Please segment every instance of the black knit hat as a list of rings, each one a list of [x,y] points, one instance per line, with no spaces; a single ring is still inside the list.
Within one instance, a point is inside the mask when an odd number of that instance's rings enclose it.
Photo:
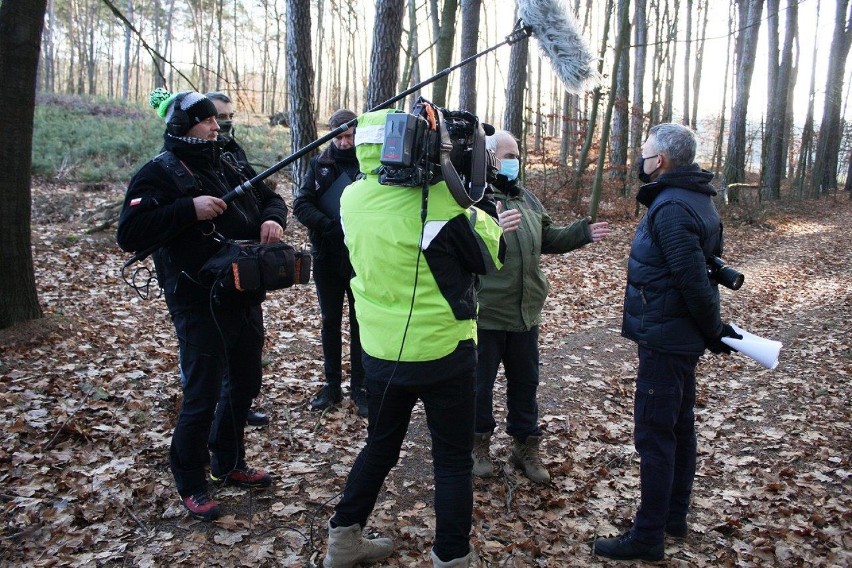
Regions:
[[[184,91],[163,99],[156,106],[159,116],[165,119],[168,133],[177,136],[185,136],[192,127],[211,116],[216,116],[217,111],[213,102],[202,94],[194,91]],[[150,104],[155,105],[154,93],[152,93]]]

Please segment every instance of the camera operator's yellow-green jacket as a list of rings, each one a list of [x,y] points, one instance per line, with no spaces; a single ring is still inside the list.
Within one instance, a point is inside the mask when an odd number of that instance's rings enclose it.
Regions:
[[[476,339],[477,301],[473,274],[484,274],[498,269],[501,265],[504,243],[501,229],[491,217],[475,207],[463,208],[456,203],[443,181],[429,187],[426,221],[421,223],[421,188],[381,185],[375,172],[380,165],[381,144],[387,110],[361,115],[356,131],[356,150],[363,177],[346,188],[341,199],[341,217],[354,275],[351,282],[363,351],[372,357],[392,361],[419,362],[439,359],[453,352],[461,341]]]
[[[499,272],[480,277],[481,284],[479,294],[480,307],[479,316],[479,327],[483,329],[517,332],[527,331],[540,323],[542,310],[549,288],[547,279],[540,266],[541,253],[566,253],[592,242],[591,234],[587,220],[581,219],[565,227],[555,225],[538,199],[530,192],[519,185],[502,183],[505,187],[501,189],[499,181],[506,180],[500,176],[495,187],[495,199],[503,204],[504,209],[516,209],[522,212],[522,222],[518,230],[505,236],[507,249],[504,267]]]

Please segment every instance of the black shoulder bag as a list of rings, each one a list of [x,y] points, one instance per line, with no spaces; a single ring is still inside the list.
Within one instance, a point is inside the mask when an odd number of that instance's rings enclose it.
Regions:
[[[219,251],[208,260],[199,271],[199,279],[202,284],[228,291],[250,292],[259,291],[270,291],[290,287],[296,284],[306,284],[310,281],[311,265],[311,257],[308,252],[298,251],[287,243],[261,244],[256,241],[239,241],[220,238],[222,245]]]

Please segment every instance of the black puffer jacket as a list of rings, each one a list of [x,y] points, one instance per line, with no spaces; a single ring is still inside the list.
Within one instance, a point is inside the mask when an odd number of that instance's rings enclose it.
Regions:
[[[208,235],[212,230],[229,239],[259,240],[261,223],[271,219],[286,227],[287,208],[282,198],[265,187],[247,193],[231,202],[224,213],[211,222],[197,223],[193,197],[201,195],[223,196],[241,182],[239,175],[220,159],[220,151],[215,143],[171,137],[166,134],[164,148],[174,153],[196,179],[193,194],[186,194],[176,184],[172,175],[159,163],[153,160],[144,165],[134,176],[129,184],[116,235],[119,246],[129,252],[141,251],[175,236],[153,256],[161,286],[164,290],[170,310],[209,304],[209,289],[197,284],[198,269],[222,246]],[[262,301],[262,296],[239,298],[254,303]]]
[[[637,228],[630,252],[623,316],[622,335],[644,346],[667,353],[698,356],[704,352],[705,343],[718,337],[722,331],[718,286],[707,277],[706,257],[722,254],[722,226],[711,197],[717,193],[709,184],[713,176],[694,164],[662,175],[655,182],[641,186],[636,200],[650,208]]]
[[[324,257],[345,255],[346,253],[340,221],[340,197],[344,188],[357,178],[360,171],[354,147],[348,150],[339,150],[332,142],[321,154],[312,160],[299,188],[293,203],[293,215],[307,228],[314,255]]]

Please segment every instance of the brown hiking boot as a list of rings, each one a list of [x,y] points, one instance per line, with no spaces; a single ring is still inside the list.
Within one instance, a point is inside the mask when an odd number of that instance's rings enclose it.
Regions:
[[[393,550],[392,539],[384,538],[367,539],[363,534],[361,525],[355,524],[345,527],[332,527],[329,522],[328,547],[323,563],[324,568],[349,568],[360,563],[371,563],[381,560],[390,556]]]
[[[491,433],[475,433],[474,448],[472,453],[473,461],[473,475],[477,477],[490,477],[494,476],[494,465],[490,457],[490,443]]]
[[[550,477],[549,473],[542,463],[539,453],[539,444],[542,436],[535,436],[529,435],[523,443],[518,438],[514,438],[514,442],[511,454],[512,461],[517,465],[523,469],[525,475],[532,481],[536,483],[546,483],[550,482]]]

